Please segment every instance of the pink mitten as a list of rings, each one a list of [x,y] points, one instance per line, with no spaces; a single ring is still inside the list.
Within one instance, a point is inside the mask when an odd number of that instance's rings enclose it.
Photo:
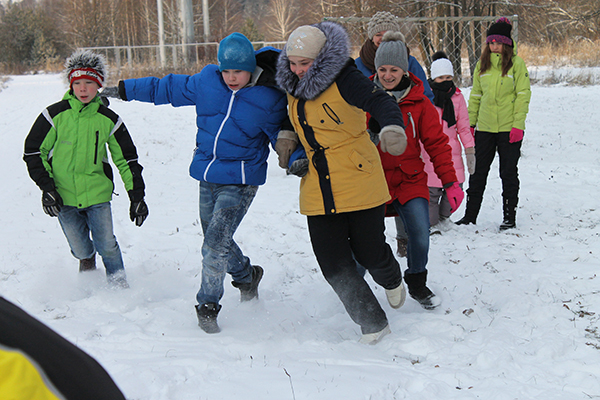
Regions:
[[[454,182],[453,185],[445,189],[447,197],[449,201],[451,208],[452,213],[458,209],[464,198],[464,193],[462,189],[459,185],[458,182]]]
[[[475,128],[476,127],[472,126],[470,127],[470,131],[473,137],[475,136]]]
[[[509,143],[513,143],[518,142],[523,140],[524,132],[523,130],[516,128],[513,127],[510,132],[509,137]]]

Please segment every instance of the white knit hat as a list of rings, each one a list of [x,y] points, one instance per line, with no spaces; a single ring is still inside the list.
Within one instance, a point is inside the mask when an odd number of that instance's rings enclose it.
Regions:
[[[454,77],[453,66],[450,60],[446,58],[440,58],[432,62],[431,67],[431,79],[433,80],[440,76],[449,75]]]
[[[288,56],[297,56],[311,59],[315,59],[327,41],[325,34],[321,30],[313,26],[305,25],[299,27],[292,32],[289,37],[285,47],[286,55]]]

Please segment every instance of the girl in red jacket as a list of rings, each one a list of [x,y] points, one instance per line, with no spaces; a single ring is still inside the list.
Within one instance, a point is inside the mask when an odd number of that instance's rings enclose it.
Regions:
[[[375,83],[396,99],[402,112],[406,128],[407,146],[403,154],[395,156],[380,150],[380,155],[392,201],[388,201],[388,212],[396,213],[402,218],[408,234],[407,260],[408,266],[404,276],[410,295],[426,309],[434,309],[442,303],[426,285],[429,242],[429,191],[423,162],[421,158],[421,143],[431,158],[436,174],[442,182],[453,210],[457,209],[464,196],[458,183],[452,160],[451,149],[448,143],[448,137],[443,133],[438,114],[434,106],[424,95],[422,82],[408,71],[408,56],[403,34],[389,31],[385,34],[375,56],[375,64],[377,72],[373,79]],[[373,118],[369,118],[369,129],[373,134],[379,131],[378,122]]]

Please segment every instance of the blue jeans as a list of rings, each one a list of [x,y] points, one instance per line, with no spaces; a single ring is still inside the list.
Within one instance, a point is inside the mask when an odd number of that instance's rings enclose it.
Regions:
[[[79,260],[93,257],[97,251],[101,256],[106,269],[107,276],[119,272],[124,273],[124,268],[121,251],[113,232],[112,214],[110,202],[106,202],[81,209],[71,206],[63,206],[58,216],[60,224],[69,244],[73,256]]]
[[[252,268],[249,258],[245,256],[232,237],[243,219],[257,192],[259,186],[245,185],[229,185],[209,183],[200,181],[200,198],[199,203],[201,224],[204,235],[202,249],[203,263],[201,287],[196,297],[199,304],[210,303],[218,304],[224,293],[223,281],[226,273],[230,274],[235,282],[248,283],[252,281]]]
[[[402,205],[396,200],[391,204],[399,215],[404,225],[408,237],[407,254],[407,260],[408,268],[404,273],[415,274],[420,273],[425,271],[428,260],[429,240],[430,239],[429,232],[429,204],[427,199],[418,197],[413,199]]]

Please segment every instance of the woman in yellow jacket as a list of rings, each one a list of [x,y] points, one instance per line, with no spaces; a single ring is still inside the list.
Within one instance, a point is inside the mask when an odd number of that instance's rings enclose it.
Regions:
[[[386,315],[366,282],[357,270],[356,261],[368,269],[375,282],[384,287],[390,304],[396,309],[404,303],[405,291],[399,266],[385,240],[384,229],[385,204],[390,198],[379,155],[366,130],[366,111],[372,113],[383,126],[380,135],[383,150],[399,156],[407,146],[402,115],[394,100],[377,87],[359,71],[350,56],[348,36],[340,25],[328,21],[310,26],[302,26],[293,32],[279,58],[276,77],[278,85],[287,92],[290,120],[308,156],[308,173],[302,178],[300,190],[300,210],[307,218],[312,246],[323,275],[339,297],[350,316],[361,327],[363,343],[375,343],[390,331]]]
[[[70,342],[11,302],[0,296],[0,400],[125,400],[125,396],[104,368],[93,358]]]
[[[481,205],[490,167],[497,151],[499,155],[504,215],[500,230],[510,229],[516,226],[516,211],[518,200],[519,184],[517,163],[520,157],[520,150],[525,128],[525,122],[531,95],[529,75],[523,60],[517,56],[511,35],[512,25],[508,19],[500,18],[487,31],[486,45],[474,72],[473,87],[469,100],[468,109],[471,128],[475,135],[476,165],[475,173],[470,176],[467,194],[467,205],[464,217],[457,224],[475,224]]]

